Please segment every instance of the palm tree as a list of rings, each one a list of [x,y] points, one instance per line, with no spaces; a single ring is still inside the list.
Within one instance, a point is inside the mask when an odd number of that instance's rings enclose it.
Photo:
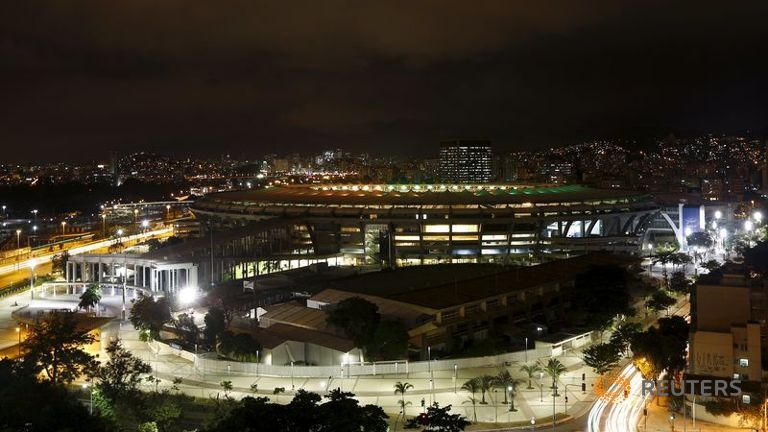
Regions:
[[[497,375],[494,379],[494,386],[501,388],[504,393],[504,404],[508,404],[508,398],[507,392],[512,393],[512,390],[516,392],[517,386],[523,381],[518,379],[513,378],[509,371],[503,368]],[[514,404],[512,401],[512,406],[511,410],[514,411]]]
[[[518,387],[522,380],[515,379],[507,386],[506,390],[509,394],[510,398],[510,412],[516,412],[517,410],[514,405],[514,400],[518,391]]]
[[[402,412],[403,422],[406,418],[406,406],[412,402],[408,401],[404,401],[404,395],[408,390],[413,389],[413,385],[407,382],[404,383],[398,380],[394,386],[395,389],[394,392],[397,396],[398,393],[401,397],[399,402]]]
[[[532,379],[534,375],[542,370],[541,364],[537,361],[532,364],[526,364],[520,367],[520,371],[525,372],[528,377],[528,388],[529,390],[533,389],[532,383]]]
[[[495,381],[495,377],[490,375],[484,375],[477,378],[479,387],[482,395],[481,404],[487,404],[485,397],[486,393],[489,392],[494,385]]]
[[[467,400],[467,402],[471,402],[473,407],[473,414],[474,422],[477,422],[476,408],[477,400],[475,396],[478,391],[480,391],[480,387],[478,378],[472,378],[464,383],[461,388],[463,390],[471,393],[471,396]]]
[[[557,397],[558,393],[557,382],[559,381],[559,377],[567,370],[565,366],[558,360],[554,358],[550,358],[545,367],[544,366],[544,370],[552,379],[552,388],[554,392],[553,396]]]

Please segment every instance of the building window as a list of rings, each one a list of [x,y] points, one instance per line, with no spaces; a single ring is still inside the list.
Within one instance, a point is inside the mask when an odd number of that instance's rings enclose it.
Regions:
[[[746,404],[750,404],[751,400],[751,399],[750,395],[746,394],[743,394],[745,395],[742,395],[742,403]]]
[[[741,358],[740,360],[739,358],[739,366],[742,367],[748,367],[749,365],[749,360],[745,358]]]

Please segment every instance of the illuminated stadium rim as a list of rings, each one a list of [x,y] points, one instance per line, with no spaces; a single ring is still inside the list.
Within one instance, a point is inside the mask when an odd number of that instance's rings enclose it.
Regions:
[[[301,185],[281,185],[259,189],[249,189],[212,193],[196,201],[192,208],[198,210],[237,211],[255,207],[265,208],[296,207],[404,208],[440,208],[444,207],[461,208],[474,208],[479,206],[487,208],[519,208],[549,206],[587,206],[591,207],[636,205],[647,206],[654,201],[652,195],[642,192],[611,189],[599,189],[576,185],[464,184],[307,184]]]
[[[327,191],[361,191],[366,192],[370,191],[389,192],[413,192],[417,193],[440,192],[468,192],[479,194],[486,192],[504,193],[512,195],[523,194],[562,193],[586,191],[591,189],[581,185],[520,185],[498,184],[369,184],[326,184],[322,185],[305,185],[299,186],[291,185],[286,187],[290,189],[309,189]]]

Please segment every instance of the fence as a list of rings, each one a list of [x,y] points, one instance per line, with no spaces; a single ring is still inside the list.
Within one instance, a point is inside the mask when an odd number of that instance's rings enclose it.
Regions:
[[[554,351],[549,347],[517,352],[507,353],[500,355],[470,358],[442,359],[412,362],[407,360],[369,363],[352,363],[327,366],[287,365],[269,365],[261,363],[229,361],[209,358],[173,347],[158,341],[154,341],[149,344],[151,350],[157,354],[171,354],[179,356],[193,363],[196,370],[204,374],[240,374],[245,375],[284,376],[324,378],[323,377],[393,375],[416,373],[426,373],[432,371],[452,371],[456,369],[495,367],[499,365],[551,357]]]

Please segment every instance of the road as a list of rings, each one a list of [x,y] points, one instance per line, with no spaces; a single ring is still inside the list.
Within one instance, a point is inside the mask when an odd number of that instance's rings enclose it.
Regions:
[[[642,396],[642,376],[632,363],[628,363],[621,371],[605,393],[603,398],[596,400],[588,416],[586,429],[590,432],[626,432],[635,430],[643,414],[643,410],[651,395]],[[672,315],[687,316],[690,311],[690,303],[686,302]],[[624,386],[627,382],[629,386],[628,396],[624,397]]]
[[[47,253],[39,255],[16,262],[0,266],[0,276],[17,272],[24,269],[34,268],[44,263],[50,263],[52,258],[56,255],[66,251],[71,255],[81,254],[91,252],[111,246],[120,242],[126,243],[143,240],[150,238],[173,234],[173,227],[166,227],[158,229],[119,238],[113,238],[92,242],[84,245],[76,246],[66,249],[59,250],[54,253]]]

